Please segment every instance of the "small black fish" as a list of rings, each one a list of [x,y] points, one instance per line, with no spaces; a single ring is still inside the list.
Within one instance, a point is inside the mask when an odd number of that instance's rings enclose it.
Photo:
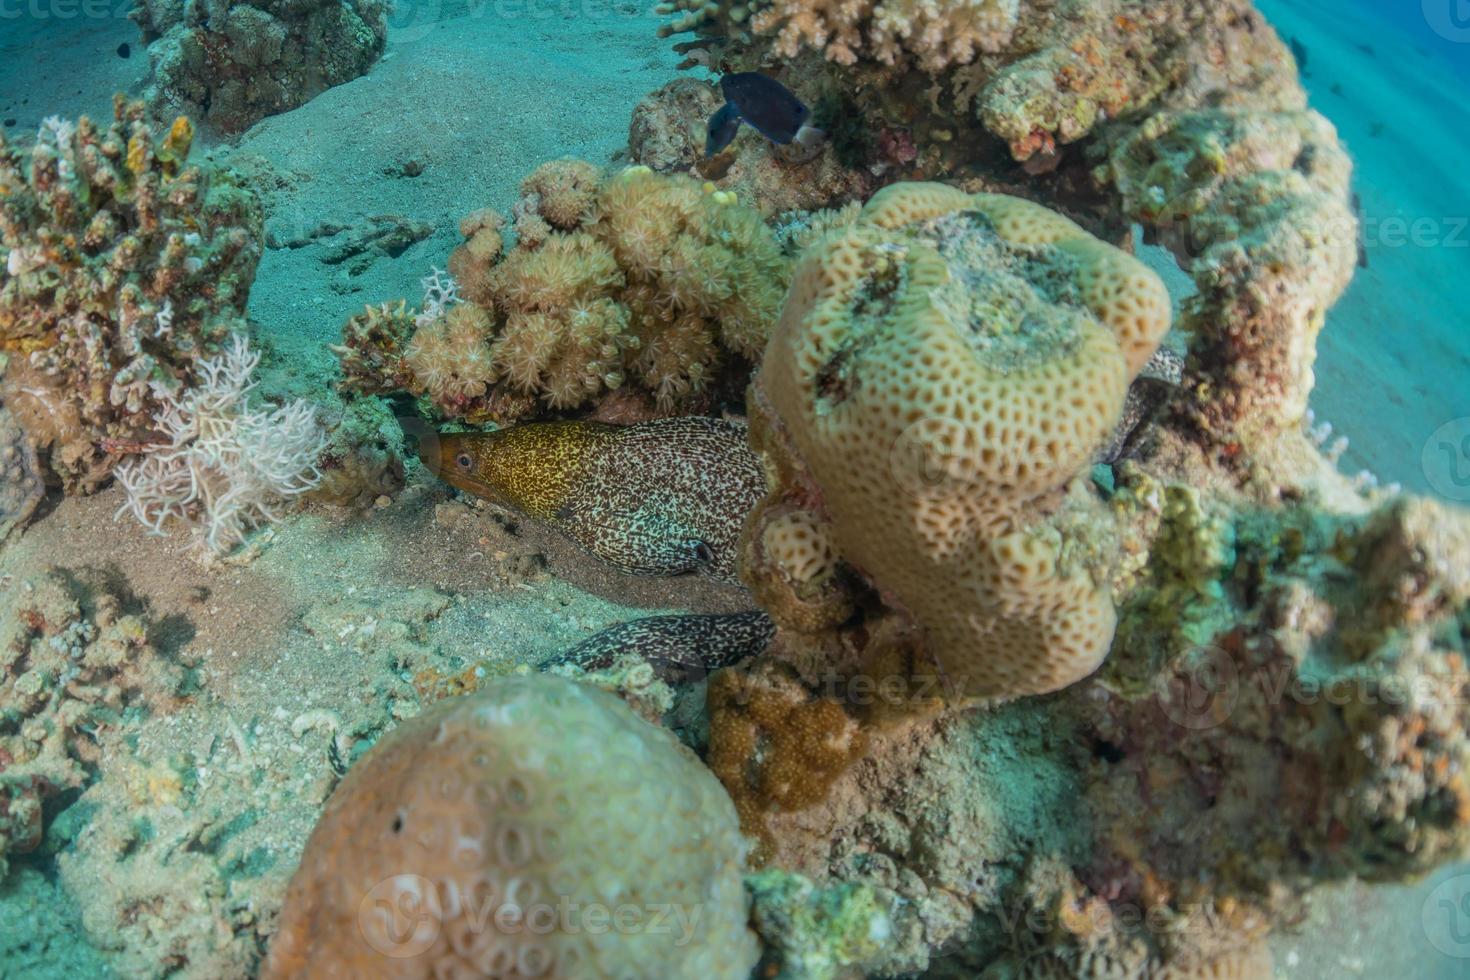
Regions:
[[[810,115],[808,108],[785,86],[768,76],[754,72],[726,74],[721,80],[721,89],[727,101],[708,121],[706,155],[711,157],[725,148],[734,138],[741,122],[748,123],[772,142],[783,145],[792,143]]]
[[[121,58],[126,59],[130,58],[131,54],[131,46],[126,42],[119,44],[116,50],[117,55]]]

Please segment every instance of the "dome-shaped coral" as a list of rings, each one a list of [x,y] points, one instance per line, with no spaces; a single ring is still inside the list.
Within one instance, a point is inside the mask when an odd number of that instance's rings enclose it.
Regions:
[[[447,976],[744,979],[755,965],[758,945],[749,929],[741,872],[745,849],[731,801],[710,772],[668,732],[644,722],[613,695],[563,679],[543,675],[504,679],[474,695],[442,702],[388,734],[352,770],[332,797],[310,839],[290,888],[263,976],[273,978],[314,976],[426,978]]]
[[[1162,283],[1146,267],[1040,206],[997,195],[969,195],[939,184],[899,184],[875,195],[854,225],[833,232],[806,252],[757,378],[755,405],[802,471],[774,496],[821,501],[819,517],[843,558],[863,572],[925,631],[926,646],[957,695],[991,697],[1053,691],[1091,672],[1108,650],[1116,618],[1109,598],[1071,558],[1066,533],[1042,520],[1047,500],[1087,464],[1119,419],[1128,385],[1169,325],[1170,305]],[[786,534],[755,520],[746,533],[761,537],[746,553],[769,563],[782,553],[769,545]],[[762,514],[790,526],[791,514],[770,506]],[[811,563],[805,549],[791,557],[801,567]],[[783,574],[799,580],[802,567]]]

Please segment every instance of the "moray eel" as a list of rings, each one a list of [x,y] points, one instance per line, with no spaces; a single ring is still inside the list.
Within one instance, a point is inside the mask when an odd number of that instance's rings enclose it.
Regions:
[[[702,570],[718,580],[735,583],[738,541],[745,517],[766,492],[762,467],[747,442],[744,424],[703,417],[680,417],[622,426],[585,421],[529,423],[485,433],[427,433],[420,443],[420,458],[429,470],[454,487],[517,510],[555,528],[604,561],[634,574],[669,575]]]
[[[636,653],[646,659],[666,681],[684,681],[697,679],[711,672],[764,652],[776,634],[775,623],[762,611],[749,611],[730,614],[677,615],[649,617],[615,625],[596,634],[556,656],[539,668],[544,671],[563,666],[574,666],[586,672],[611,667],[618,656],[626,652]]]

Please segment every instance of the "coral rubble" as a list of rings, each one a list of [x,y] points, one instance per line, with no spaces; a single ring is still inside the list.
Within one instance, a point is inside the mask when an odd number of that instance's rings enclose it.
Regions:
[[[33,850],[43,838],[43,803],[55,795],[87,786],[96,775],[109,749],[122,739],[137,716],[175,704],[186,684],[185,668],[155,651],[148,634],[150,625],[142,616],[124,610],[123,598],[105,589],[86,587],[67,571],[52,568],[46,574],[18,581],[6,588],[0,614],[0,793],[0,872],[5,868],[5,856]]]
[[[328,88],[365,74],[385,49],[389,4],[376,0],[352,0],[344,3],[313,1],[291,4],[221,0],[198,6],[178,0],[144,0],[130,15],[142,28],[152,69],[146,99],[157,114],[187,113],[226,133],[239,133],[263,117],[295,108]]]
[[[269,978],[328,972],[427,977],[455,972],[493,975],[746,977],[757,959],[757,945],[746,925],[748,901],[739,878],[744,849],[728,799],[706,769],[669,734],[639,719],[613,696],[567,680],[543,676],[500,680],[473,696],[446,701],[393,730],[353,769],[329,801],[291,886],[263,976]]]
[[[8,258],[0,270],[0,351],[8,356],[0,397],[68,490],[92,491],[103,484],[122,455],[148,440],[155,418],[166,402],[197,380],[200,362],[216,353],[231,334],[244,329],[243,311],[262,248],[262,216],[258,200],[211,164],[187,162],[193,131],[181,117],[164,138],[155,141],[139,104],[117,98],[114,123],[104,131],[85,118],[74,124],[52,118],[43,126],[35,144],[25,152],[0,140],[0,245]]]

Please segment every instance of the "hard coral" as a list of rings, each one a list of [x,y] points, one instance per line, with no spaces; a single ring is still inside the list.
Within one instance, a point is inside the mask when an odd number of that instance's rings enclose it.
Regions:
[[[103,133],[85,117],[75,125],[50,119],[27,154],[0,140],[0,251],[8,256],[0,271],[0,351],[9,355],[0,395],[69,490],[92,491],[106,480],[119,456],[108,449],[144,441],[162,404],[196,379],[200,360],[215,354],[230,332],[244,328],[243,312],[261,250],[262,220],[259,202],[213,166],[186,164],[193,132],[182,117],[164,139],[155,142],[140,105],[116,99],[114,124]]]
[[[467,302],[440,316],[421,315],[418,333],[405,341],[378,314],[350,321],[343,358],[350,385],[367,392],[403,387],[427,394],[440,415],[479,421],[489,418],[503,421],[531,414],[538,399],[554,411],[582,408],[626,387],[640,392],[649,404],[643,414],[669,414],[704,407],[727,370],[759,355],[787,283],[787,261],[756,212],[687,178],[662,177],[637,167],[609,177],[577,161],[557,161],[540,169],[525,181],[528,194],[517,207],[517,247],[502,253],[501,220],[491,212],[474,212],[461,226],[467,240],[448,260]],[[449,329],[452,315],[477,324],[476,329]]]
[[[757,438],[787,456],[772,499],[803,503],[842,555],[924,630],[926,645],[956,697],[1007,697],[1054,690],[1090,673],[1109,649],[1115,616],[1106,592],[1078,562],[1068,528],[1045,519],[1057,492],[1088,463],[1116,426],[1131,377],[1141,369],[1169,325],[1169,298],[1154,273],[1056,214],[1018,199],[963,193],[941,185],[899,183],[874,196],[852,227],[837,231],[806,252],[754,387],[753,406],[768,434]],[[774,509],[746,530],[765,537],[772,519],[791,520]]]
[[[639,976],[745,978],[756,963],[756,942],[746,926],[747,900],[739,878],[744,851],[730,802],[708,771],[667,732],[642,721],[612,695],[566,680],[542,675],[493,681],[478,694],[444,701],[386,735],[339,785],[307,845],[264,969],[265,979],[327,973],[423,978],[458,974],[581,977]],[[698,908],[698,921],[653,916]],[[637,927],[606,929],[609,921]]]
[[[10,412],[0,406],[0,541],[29,520],[43,497],[45,490],[36,451],[25,431]]]
[[[257,0],[220,0],[201,6],[174,0],[145,0],[129,15],[143,30],[152,69],[146,98],[155,113],[187,112],[226,133],[239,133],[261,118],[295,108],[326,89],[365,74],[382,53],[386,42],[388,4],[378,0],[351,0],[341,3],[318,0],[286,4]]]

